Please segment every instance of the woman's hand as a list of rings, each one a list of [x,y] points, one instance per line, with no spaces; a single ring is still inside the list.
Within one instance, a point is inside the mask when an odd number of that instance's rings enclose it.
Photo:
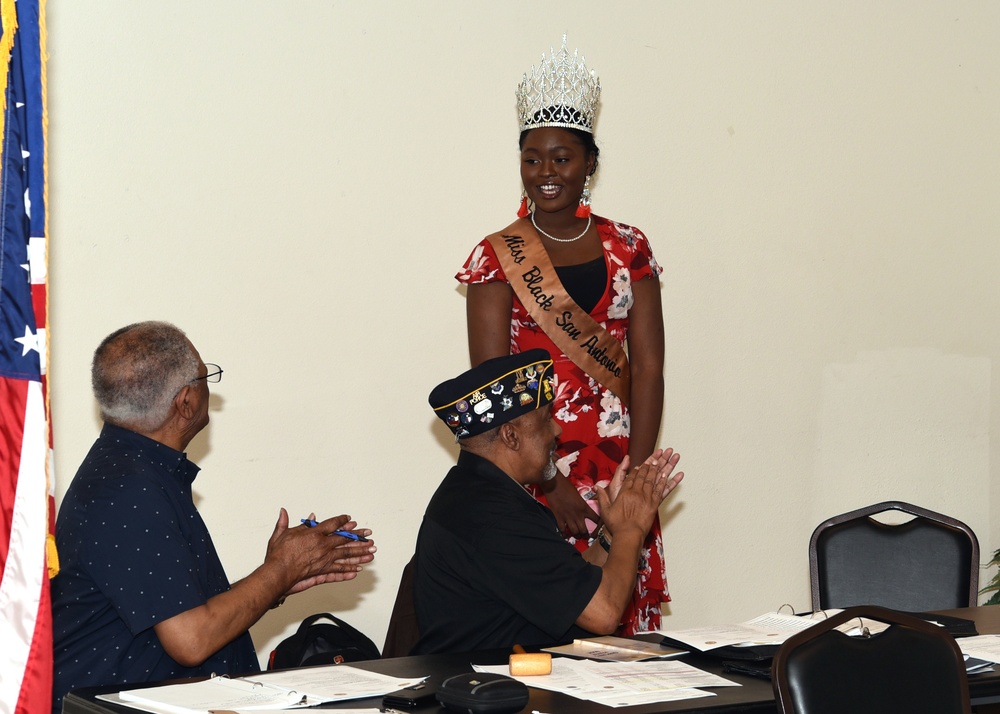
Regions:
[[[544,493],[549,507],[555,516],[558,524],[565,534],[581,539],[589,537],[589,530],[586,521],[590,520],[595,524],[599,522],[599,517],[565,476],[558,474],[551,480],[552,487]]]

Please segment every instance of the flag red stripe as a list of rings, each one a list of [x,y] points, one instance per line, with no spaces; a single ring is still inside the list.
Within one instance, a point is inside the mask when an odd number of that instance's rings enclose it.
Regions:
[[[27,397],[27,382],[0,377],[0,574],[2,574],[6,563],[10,540],[15,495],[20,464],[23,430]]]
[[[46,714],[51,711],[52,699],[53,671],[52,667],[53,657],[51,607],[49,579],[47,575],[43,577],[36,623],[22,686],[14,714]]]

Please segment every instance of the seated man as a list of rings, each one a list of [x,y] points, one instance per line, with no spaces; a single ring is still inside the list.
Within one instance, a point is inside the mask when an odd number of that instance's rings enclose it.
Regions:
[[[193,502],[192,483],[199,470],[182,451],[209,422],[209,382],[218,382],[223,371],[215,365],[207,366],[181,330],[167,323],[149,322],[126,326],[107,337],[94,353],[91,381],[106,424],[62,500],[56,530],[62,570],[52,582],[54,646],[54,711],[59,713],[65,693],[79,687],[158,680],[209,674],[240,674],[260,670],[248,628],[287,595],[321,583],[352,579],[374,557],[375,545],[328,534],[358,526],[347,514],[328,519],[313,527],[288,527],[288,514],[281,508],[262,566],[230,586],[206,527]],[[355,533],[366,537],[371,531],[362,528]]]
[[[432,390],[429,400],[437,415],[454,431],[461,448],[457,466],[452,468],[429,502],[418,536],[415,555],[414,596],[420,638],[412,653],[422,654],[562,643],[577,637],[614,633],[634,587],[640,549],[660,504],[684,476],[670,476],[679,458],[669,450],[655,452],[646,463],[629,473],[627,459],[619,467],[609,488],[598,492],[605,546],[596,541],[583,555],[563,539],[553,514],[529,495],[523,487],[555,476],[553,452],[560,431],[548,407],[554,395],[551,384],[552,362],[547,352],[538,349],[487,361]]]

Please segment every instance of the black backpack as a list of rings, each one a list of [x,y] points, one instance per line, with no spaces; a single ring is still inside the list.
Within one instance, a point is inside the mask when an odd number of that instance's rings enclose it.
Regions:
[[[380,653],[373,641],[352,626],[329,613],[317,613],[303,620],[296,633],[280,642],[270,654],[267,669],[272,670],[314,665],[359,661],[380,658]],[[321,620],[328,620],[331,622],[318,622]]]

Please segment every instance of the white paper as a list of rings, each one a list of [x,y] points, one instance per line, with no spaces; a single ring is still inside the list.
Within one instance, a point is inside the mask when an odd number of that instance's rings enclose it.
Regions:
[[[126,706],[155,714],[165,714],[169,710],[157,708],[153,705],[140,705],[139,703],[122,700],[119,693],[111,693],[113,694],[97,695],[95,698],[115,704]],[[209,710],[209,714],[288,714],[288,710],[252,709],[254,710]],[[377,708],[352,708],[344,709],[328,710],[337,714],[381,714],[381,710]]]
[[[210,714],[287,714],[287,710],[215,710]],[[354,708],[342,709],[341,708],[324,710],[327,712],[334,712],[337,714],[382,714],[382,710],[378,708]]]
[[[991,634],[957,638],[956,640],[963,654],[996,663],[1000,663],[1000,635]]]
[[[216,677],[202,681],[121,691],[117,696],[120,703],[157,714],[187,714],[226,711],[270,711],[312,706],[320,703],[378,696],[410,686],[426,678],[420,677],[403,679],[366,671],[346,665],[323,666],[263,673],[246,678]]]
[[[570,644],[552,647],[542,648],[545,652],[589,659],[623,662],[629,662],[672,657],[687,653],[683,650],[661,646],[659,643],[611,636],[576,639]]]
[[[142,705],[153,705],[159,710],[178,712],[182,714],[193,711],[203,712],[212,709],[230,710],[235,709],[285,709],[319,703],[308,699],[298,692],[255,684],[247,680],[215,677],[202,681],[129,690],[120,693],[121,700]]]
[[[610,663],[564,658],[553,658],[552,674],[537,676],[518,676],[512,677],[531,687],[553,691],[615,707],[695,698],[714,695],[694,687],[727,686],[741,686],[735,683],[678,661],[619,662]],[[507,665],[472,665],[476,671],[509,675]]]
[[[135,702],[122,699],[120,693],[113,693],[97,695],[94,698],[104,701],[125,706],[154,714],[176,714],[175,710],[165,707],[159,707],[155,705]]]
[[[724,625],[676,630],[659,630],[658,633],[703,651],[731,645],[754,644],[779,644],[792,635],[817,623],[813,620],[775,612],[766,614],[737,625]]]
[[[659,634],[684,643],[701,651],[706,651],[726,646],[779,645],[792,636],[841,611],[842,610],[828,610],[801,616],[775,612],[764,614],[745,622],[735,625],[721,625],[680,630],[657,630]],[[887,624],[867,619],[858,618],[838,626],[838,630],[850,635],[860,634],[862,626],[873,634],[888,629]]]
[[[308,693],[310,698],[325,701],[336,701],[382,695],[394,691],[408,687],[423,681],[427,677],[397,678],[341,664],[302,668],[262,673],[253,677],[253,681],[259,681],[265,684]]]
[[[603,678],[635,691],[661,691],[666,689],[712,687],[736,687],[740,684],[679,661],[647,661],[635,663],[609,663],[600,665],[594,670]]]
[[[646,704],[653,704],[663,702],[679,701],[705,697],[716,696],[715,693],[693,688],[680,688],[655,692],[601,695],[596,694],[586,697],[587,700],[610,707],[632,706]]]
[[[595,682],[580,668],[575,665],[587,660],[574,660],[567,658],[553,658],[551,674],[532,676],[515,676],[514,678],[532,687],[565,693],[574,696],[579,696],[581,692],[599,691],[600,684]],[[478,672],[487,672],[509,676],[509,665],[473,665],[473,669]]]

